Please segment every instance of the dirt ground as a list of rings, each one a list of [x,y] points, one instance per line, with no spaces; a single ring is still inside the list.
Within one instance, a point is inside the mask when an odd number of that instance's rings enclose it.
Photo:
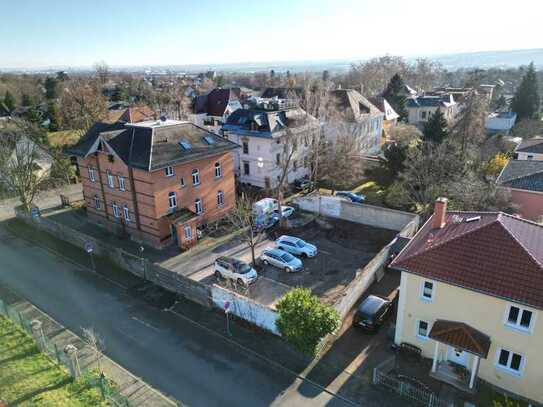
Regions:
[[[325,221],[315,220],[300,228],[284,230],[278,229],[270,232],[270,241],[284,234],[298,237],[317,246],[319,252],[315,258],[303,259],[304,267],[303,271],[296,273],[287,273],[270,265],[259,267],[258,271],[260,275],[292,287],[304,286],[310,289],[328,303],[334,303],[342,296],[345,288],[354,278],[357,271],[365,267],[381,249],[393,239],[397,232],[353,223],[335,219],[326,219]]]

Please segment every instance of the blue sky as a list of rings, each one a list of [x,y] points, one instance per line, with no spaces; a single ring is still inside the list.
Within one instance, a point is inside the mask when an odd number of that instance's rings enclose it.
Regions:
[[[0,67],[89,66],[102,59],[110,65],[217,64],[224,63],[340,59],[354,60],[384,54],[413,55],[476,51],[538,48],[543,47],[540,19],[543,14],[543,0],[398,0],[275,0],[269,1],[177,0],[148,1],[100,0],[3,0],[0,30]]]

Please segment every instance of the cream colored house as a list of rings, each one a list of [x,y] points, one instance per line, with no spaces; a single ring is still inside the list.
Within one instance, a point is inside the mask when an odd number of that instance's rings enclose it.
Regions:
[[[540,314],[543,307],[543,226],[502,213],[482,213],[446,212],[447,200],[441,197],[437,202],[434,214],[390,265],[402,272],[395,338],[396,344],[409,343],[420,348],[424,357],[432,358],[431,376],[468,392],[476,392],[479,379],[529,400],[543,403],[543,318]]]

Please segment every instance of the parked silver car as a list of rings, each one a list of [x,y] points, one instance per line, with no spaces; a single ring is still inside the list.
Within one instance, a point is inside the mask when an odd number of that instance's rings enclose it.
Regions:
[[[248,264],[240,260],[230,257],[218,257],[214,264],[214,274],[219,279],[229,279],[237,282],[238,284],[247,286],[255,281],[258,276],[256,271]]]
[[[317,255],[317,247],[299,238],[293,236],[283,235],[276,240],[276,244],[278,248],[288,252],[297,256],[314,257]]]
[[[262,253],[260,258],[262,262],[266,265],[270,264],[276,267],[283,269],[288,272],[300,271],[303,267],[302,261],[291,254],[287,252],[277,248],[266,248]]]

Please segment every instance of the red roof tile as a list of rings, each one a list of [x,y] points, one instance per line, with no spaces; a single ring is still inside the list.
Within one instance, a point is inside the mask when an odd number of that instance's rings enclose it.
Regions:
[[[491,341],[489,336],[464,323],[460,322],[444,320],[436,320],[433,325],[429,335],[429,337],[442,343],[450,345],[454,347],[485,358],[488,356]]]
[[[448,212],[446,216],[446,225],[441,229],[432,229],[431,218],[392,263],[392,267],[428,278],[446,282],[469,289],[543,309],[543,226],[502,213],[480,213]],[[479,216],[479,220],[466,223],[466,219]]]

